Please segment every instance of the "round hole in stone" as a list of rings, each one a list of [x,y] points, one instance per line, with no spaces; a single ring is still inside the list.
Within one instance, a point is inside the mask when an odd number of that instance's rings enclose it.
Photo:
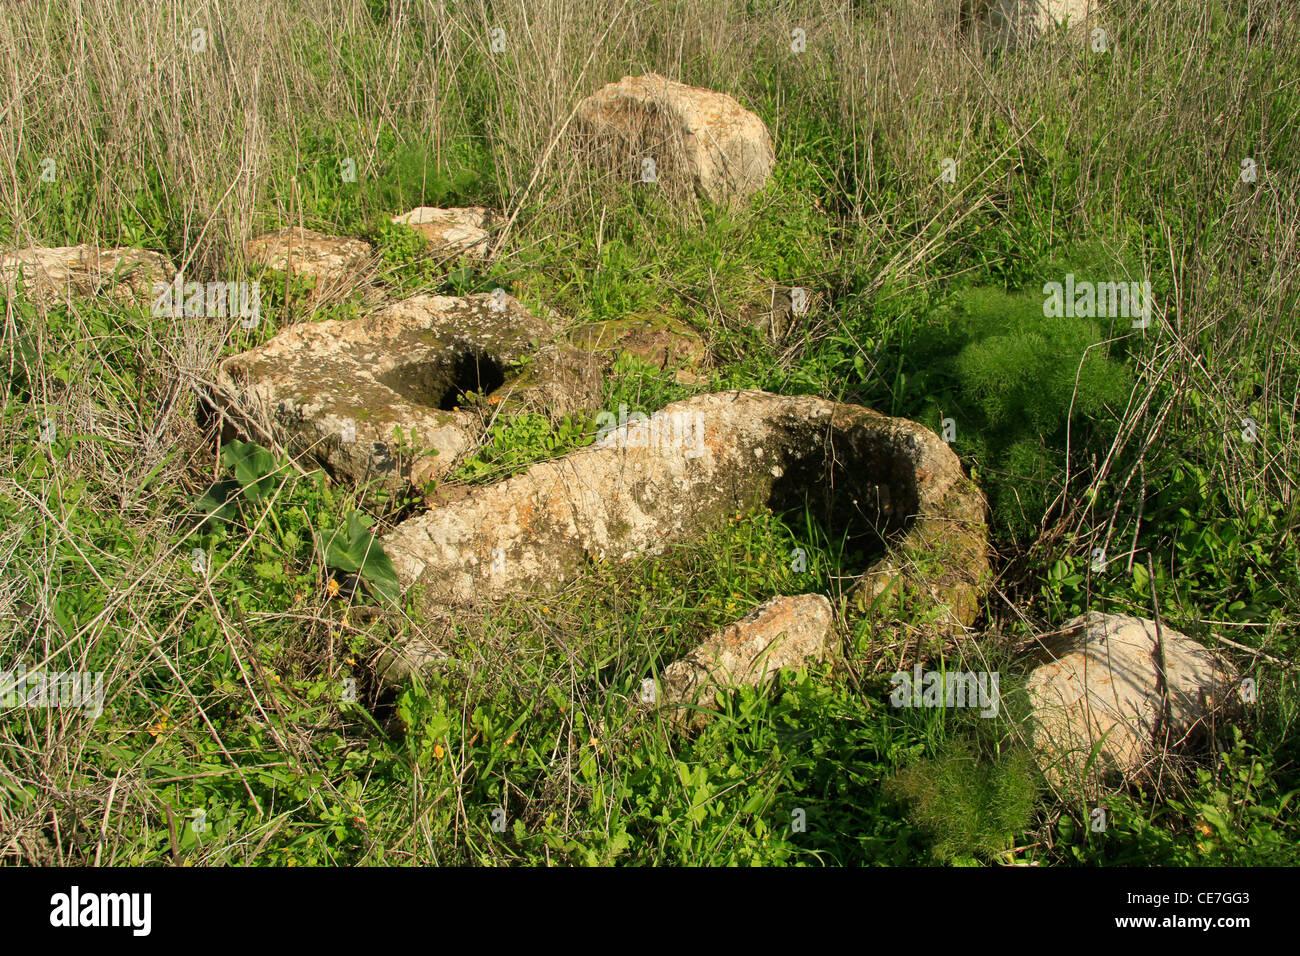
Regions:
[[[445,353],[437,358],[400,365],[377,377],[381,383],[412,403],[447,411],[457,408],[461,404],[460,395],[467,392],[480,392],[487,395],[505,383],[504,365],[495,357],[485,352],[467,349],[461,351]]]
[[[831,541],[843,541],[847,554],[867,563],[883,555],[890,542],[906,532],[914,519],[918,501],[916,478],[906,458],[885,433],[868,428],[833,429],[827,433],[823,427],[811,442],[793,442],[798,449],[784,462],[784,474],[773,483],[767,506],[798,525],[806,511]]]

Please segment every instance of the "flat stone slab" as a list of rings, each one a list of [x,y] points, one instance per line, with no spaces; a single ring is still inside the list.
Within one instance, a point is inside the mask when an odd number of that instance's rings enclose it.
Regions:
[[[218,370],[214,397],[222,411],[251,435],[268,435],[296,455],[308,454],[342,478],[397,490],[409,483],[420,485],[447,472],[477,442],[483,431],[483,416],[460,404],[462,392],[482,392],[486,406],[505,411],[532,410],[560,416],[598,403],[601,379],[594,358],[556,340],[556,331],[505,293],[465,297],[417,296],[390,304],[362,319],[303,323],[284,330],[263,346],[225,360]]]
[[[1130,616],[1092,612],[1068,622],[1062,632],[1044,640],[1032,655],[1043,660],[1030,673],[1026,686],[1032,708],[1033,740],[1051,782],[1098,787],[1107,777],[1136,778],[1161,755],[1182,749],[1197,731],[1204,733],[1207,719],[1216,708],[1231,702],[1235,678],[1228,662],[1191,638],[1164,625],[1159,629],[1165,664],[1162,676],[1155,621]],[[1099,749],[1091,770],[1086,768],[1095,745]],[[1166,720],[1163,714],[1165,693],[1170,707]]]
[[[707,720],[707,711],[717,707],[716,693],[744,686],[762,687],[784,667],[797,667],[823,656],[834,623],[831,602],[819,593],[773,598],[714,635],[682,659],[670,664],[664,671],[653,702],[667,708],[675,723],[699,727]]]
[[[759,116],[745,109],[729,95],[680,83],[655,74],[625,77],[598,90],[579,104],[575,114],[576,129],[586,138],[598,161],[644,181],[652,180],[674,190],[696,188],[716,204],[738,205],[767,183],[776,161],[769,132]]]
[[[30,247],[0,257],[0,283],[10,297],[14,294],[20,276],[30,301],[43,306],[48,306],[71,297],[106,295],[118,302],[152,302],[155,283],[169,283],[175,275],[174,265],[165,257],[155,252],[131,248],[100,249],[90,244],[66,247]]]
[[[471,258],[481,258],[486,256],[489,233],[497,218],[493,212],[484,206],[446,208],[418,207],[404,214],[391,218],[393,223],[411,226],[428,240],[438,254],[453,255],[465,254]]]
[[[706,358],[707,349],[697,333],[671,317],[659,315],[634,315],[619,319],[606,320],[581,326],[570,333],[570,341],[580,348],[597,353],[611,362],[625,351],[661,369],[684,365],[692,369],[700,366]]]
[[[963,474],[958,459],[939,437],[917,423],[810,396],[787,397],[752,390],[699,395],[668,406],[651,419],[606,425],[597,443],[532,467],[504,481],[464,489],[455,501],[439,504],[397,526],[383,541],[405,588],[417,586],[429,611],[499,601],[509,596],[558,588],[592,558],[615,560],[655,553],[725,525],[728,516],[766,504],[779,512],[808,503],[838,531],[847,527],[851,541],[891,543],[887,555],[866,572],[856,589],[872,599],[904,579],[958,625],[971,623],[989,576],[983,496]],[[930,556],[943,567],[927,570],[915,557]]]
[[[372,259],[373,250],[369,243],[354,238],[328,235],[313,230],[290,226],[257,236],[245,243],[245,254],[250,260],[291,275],[310,279],[316,282],[316,293],[339,291],[364,280]]]

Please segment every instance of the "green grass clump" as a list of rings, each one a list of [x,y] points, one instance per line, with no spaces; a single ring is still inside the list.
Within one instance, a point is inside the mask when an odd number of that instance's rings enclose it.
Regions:
[[[913,763],[890,779],[888,790],[910,803],[910,818],[931,837],[934,857],[945,863],[960,863],[977,859],[986,861],[1012,848],[1016,837],[1029,827],[1037,796],[1033,756],[1025,749],[1015,749],[996,758],[978,756],[970,742],[960,738],[948,743],[937,756]]]
[[[908,344],[904,368],[917,417],[942,433],[945,418],[956,424],[953,448],[969,464],[988,496],[998,530],[1022,538],[1036,530],[1060,487],[1068,450],[1079,461],[1111,439],[1133,388],[1133,376],[1103,320],[1043,316],[1043,296],[1029,292],[1013,294],[988,287],[958,291],[948,302],[925,317],[925,325]]]

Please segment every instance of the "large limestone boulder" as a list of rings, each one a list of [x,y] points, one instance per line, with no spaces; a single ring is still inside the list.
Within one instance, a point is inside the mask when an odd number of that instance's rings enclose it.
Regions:
[[[152,302],[155,283],[169,283],[174,278],[175,267],[166,257],[154,252],[129,248],[99,249],[91,244],[67,247],[29,247],[0,257],[0,284],[9,296],[14,295],[20,278],[29,300],[39,305],[48,306],[72,297],[106,295],[117,301],[143,303]]]
[[[213,392],[217,406],[248,434],[271,437],[292,453],[311,455],[339,477],[398,490],[408,482],[418,485],[444,474],[475,444],[483,430],[483,413],[472,410],[462,393],[480,393],[484,410],[528,409],[560,415],[592,406],[599,400],[601,376],[594,358],[557,340],[557,331],[503,292],[466,297],[418,296],[390,304],[362,319],[303,323],[283,330],[263,346],[227,359],[220,367]]]
[[[762,120],[728,95],[679,83],[656,74],[623,77],[580,102],[575,115],[576,126],[600,162],[644,182],[651,176],[660,187],[676,192],[694,188],[721,206],[740,204],[766,184],[776,160],[770,135]]]
[[[669,405],[649,419],[606,422],[596,444],[539,464],[510,479],[464,489],[456,501],[436,505],[398,525],[382,542],[405,587],[417,586],[430,610],[463,605],[486,605],[519,594],[560,588],[590,559],[616,560],[656,553],[725,525],[728,517],[763,505],[779,512],[809,506],[834,536],[847,531],[850,545],[886,553],[865,575],[854,594],[864,591],[870,607],[880,592],[908,580],[931,613],[958,628],[970,624],[989,575],[983,498],[940,438],[917,423],[810,396],[789,397],[749,390],[701,395]],[[892,612],[897,606],[883,601],[876,606]]]
[[[361,240],[324,234],[313,230],[290,226],[257,236],[245,244],[245,253],[249,260],[291,275],[311,280],[314,284],[314,295],[321,296],[347,291],[367,278],[372,262],[373,247]]]
[[[411,226],[428,240],[437,254],[451,256],[464,254],[471,258],[481,258],[486,255],[490,229],[496,221],[495,215],[485,207],[448,208],[418,207],[404,214],[391,218],[393,223]]]
[[[1188,746],[1206,731],[1215,711],[1231,703],[1235,681],[1231,666],[1218,655],[1178,631],[1162,625],[1158,638],[1155,622],[1143,618],[1092,612],[1069,622],[1060,633],[1043,640],[1034,654],[1041,662],[1031,672],[1026,684],[1032,710],[1033,740],[1049,779],[1059,785],[1085,785],[1092,790],[1110,778],[1135,779],[1156,768],[1164,755]],[[1099,749],[1093,767],[1085,773],[1094,745]]]
[[[968,8],[963,11],[968,21],[977,24],[986,48],[1014,50],[1025,47],[1064,24],[1071,28],[1084,27],[1095,20],[1099,6],[1098,0],[967,0]]]
[[[831,604],[825,596],[816,593],[770,599],[740,620],[729,625],[710,638],[684,658],[669,665],[662,674],[661,689],[657,687],[654,702],[667,708],[676,723],[700,726],[707,720],[706,710],[716,709],[716,693],[744,686],[762,687],[784,667],[797,667],[822,657],[832,631],[833,617]]]

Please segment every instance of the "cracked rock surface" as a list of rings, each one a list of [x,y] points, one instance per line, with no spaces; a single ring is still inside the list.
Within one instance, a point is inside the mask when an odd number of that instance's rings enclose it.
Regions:
[[[521,474],[495,483],[466,488],[453,502],[441,503],[397,526],[383,541],[405,587],[420,586],[423,602],[430,610],[498,601],[509,596],[558,588],[592,559],[616,560],[653,554],[723,526],[728,516],[766,504],[779,511],[807,504],[832,527],[848,529],[850,542],[887,552],[864,574],[855,591],[873,599],[901,581],[925,580],[927,598],[960,625],[970,625],[989,575],[983,496],[962,473],[958,459],[938,437],[917,423],[810,396],[781,396],[754,390],[700,395],[665,407],[652,418],[619,424],[593,445],[533,466]],[[916,558],[935,555],[934,580]]]
[[[353,238],[328,235],[311,230],[291,226],[255,237],[245,244],[245,252],[250,260],[291,275],[310,279],[316,283],[315,294],[342,292],[364,280],[373,252],[369,243]]]
[[[465,254],[472,258],[481,258],[486,255],[489,230],[495,223],[496,216],[484,206],[449,208],[418,207],[404,214],[391,218],[393,223],[411,226],[431,243],[436,253],[447,255]]]
[[[1185,747],[1206,730],[1206,721],[1216,708],[1231,701],[1234,680],[1231,668],[1221,657],[1188,636],[1161,624],[1158,641],[1156,623],[1148,619],[1093,611],[1066,624],[1062,632],[1044,640],[1034,654],[1041,659],[1026,682],[1034,723],[1033,739],[1049,779],[1056,783],[1089,781],[1095,786],[1108,776],[1132,777],[1142,773],[1154,756]],[[1094,745],[1099,749],[1093,767],[1087,767]],[[1166,694],[1169,710],[1164,713]]]
[[[653,170],[654,181],[676,191],[693,188],[720,205],[739,205],[767,183],[776,161],[770,135],[763,121],[729,95],[676,82],[656,74],[623,77],[581,101],[575,115],[576,126],[603,163],[644,182],[648,170]],[[645,160],[653,161],[653,167],[644,166]]]
[[[486,407],[565,413],[596,404],[601,380],[593,358],[559,341],[553,328],[510,296],[485,294],[466,297],[417,296],[388,304],[364,318],[303,323],[286,328],[263,346],[227,359],[218,371],[214,396],[222,411],[252,434],[270,435],[292,454],[309,454],[340,477],[363,483],[373,481],[395,490],[446,474],[482,433],[482,416],[462,405],[463,393],[481,393]]]
[[[171,282],[175,272],[174,266],[166,257],[154,252],[131,248],[100,249],[92,244],[66,247],[30,247],[0,257],[0,284],[11,297],[20,278],[26,289],[29,300],[47,307],[66,298],[105,294],[119,302],[147,303],[152,301],[154,284]]]

